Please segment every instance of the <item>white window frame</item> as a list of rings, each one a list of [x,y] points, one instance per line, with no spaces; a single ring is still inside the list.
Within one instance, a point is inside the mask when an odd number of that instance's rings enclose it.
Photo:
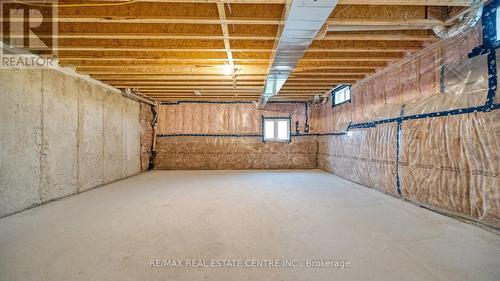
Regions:
[[[496,15],[496,25],[495,23],[496,29],[496,40],[497,42],[500,41],[500,12],[498,7],[497,6]]]
[[[351,86],[349,85],[340,85],[332,90],[331,92],[332,102],[332,107],[333,107],[346,103],[350,103],[352,99],[352,95]],[[345,96],[348,95],[348,97]]]
[[[290,143],[291,141],[291,117],[268,117],[262,116],[262,141],[265,142],[271,141],[274,142],[283,142]],[[286,139],[278,138],[278,125],[279,121],[286,121],[287,123],[287,137]],[[266,122],[272,122],[273,124],[273,137],[271,138],[266,138]]]

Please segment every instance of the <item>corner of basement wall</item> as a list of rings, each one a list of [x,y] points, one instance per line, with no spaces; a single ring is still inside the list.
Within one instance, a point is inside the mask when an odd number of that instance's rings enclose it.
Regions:
[[[141,140],[140,103],[126,98],[109,89],[74,76],[51,69],[17,70],[9,70],[1,69],[0,74],[0,129],[2,133],[0,140],[0,218],[46,202],[88,190],[92,188],[137,174],[141,172]]]
[[[318,158],[319,168],[349,180],[442,213],[476,222],[500,229],[500,192],[498,188],[499,154],[497,137],[500,132],[500,110],[485,110],[491,90],[499,87],[490,85],[496,75],[490,75],[492,62],[488,63],[485,55],[468,58],[469,54],[476,48],[482,48],[482,30],[480,26],[471,31],[450,41],[444,41],[436,50],[431,46],[424,50],[421,55],[406,61],[400,65],[391,66],[372,77],[353,86],[352,102],[332,109],[331,103],[311,108],[314,131],[320,133],[345,132],[338,135],[326,135],[318,137]],[[366,125],[349,127],[347,132],[345,124]],[[499,102],[496,96],[493,104]],[[384,122],[375,125],[376,120]]]
[[[141,171],[147,171],[149,168],[150,162],[152,155],[152,150],[154,138],[153,137],[153,127],[152,123],[154,118],[153,109],[151,105],[143,103],[140,103],[140,137],[141,149],[140,154],[141,152]]]

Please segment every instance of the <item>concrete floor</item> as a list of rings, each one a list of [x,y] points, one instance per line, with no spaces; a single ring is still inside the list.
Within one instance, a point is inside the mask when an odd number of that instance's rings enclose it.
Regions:
[[[466,224],[363,187],[324,172],[314,171],[160,171],[143,174],[11,216],[0,219],[0,280],[65,280],[187,280],[391,280],[500,280],[500,236],[472,225]],[[307,267],[307,260],[343,260],[350,263],[350,267],[340,268],[334,264],[316,268]],[[264,262],[273,258],[293,262],[291,267],[260,267],[253,267],[257,261]],[[182,266],[153,268],[149,265],[152,259],[169,260],[182,259]],[[200,259],[206,263],[206,267],[188,267],[185,259]],[[218,268],[211,264],[213,260],[239,260]]]

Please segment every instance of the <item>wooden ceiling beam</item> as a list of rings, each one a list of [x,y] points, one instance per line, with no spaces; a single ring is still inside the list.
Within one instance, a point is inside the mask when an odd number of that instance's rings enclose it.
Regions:
[[[143,89],[139,88],[138,91],[142,93],[148,93],[152,92],[161,93],[194,93],[195,90],[199,90],[206,94],[211,93],[223,94],[224,93],[232,94],[235,93],[248,93],[246,94],[253,93],[258,94],[263,90],[261,89],[257,89],[253,90],[249,89],[229,88],[223,89],[224,88],[218,89],[165,89]]]
[[[144,87],[165,86],[171,86],[186,85],[178,82],[166,82],[162,81],[160,82],[156,81],[146,82],[142,81],[138,82],[133,82],[115,81],[108,84],[118,88],[140,88]],[[339,83],[328,82],[308,81],[303,82],[294,82],[286,83],[286,85],[293,86],[301,86],[315,84],[313,85],[328,86],[333,86]],[[202,83],[198,82],[189,82],[189,86],[190,85],[194,87],[217,86],[231,86],[232,82],[219,82],[206,82]],[[243,86],[264,86],[264,82],[252,82],[238,81],[237,83],[238,87]]]
[[[162,72],[157,70],[145,69],[130,70],[110,69],[98,69],[94,70],[90,69],[78,68],[77,71],[84,74],[95,75],[111,74],[112,75],[144,75],[164,77],[166,76],[181,75],[206,76],[224,76],[224,74],[215,72],[212,73],[204,71],[197,73],[186,71],[188,72],[174,72],[166,71]],[[349,75],[364,76],[370,72],[335,72],[333,71],[329,72],[326,71],[322,72],[292,72],[291,76],[345,76]],[[236,77],[255,76],[265,76],[266,74],[264,70],[258,72],[237,72]],[[231,75],[228,77],[232,79]]]
[[[142,86],[133,87],[140,90],[138,91],[145,90],[157,89],[166,90],[189,90],[193,91],[196,90],[205,91],[203,90],[212,91],[220,90],[229,91],[233,91],[237,90],[244,91],[261,91],[264,85],[258,86],[237,86],[236,88],[232,88],[232,85],[212,86],[193,85],[191,86],[175,86],[153,85],[142,85]],[[303,85],[292,85],[284,86],[283,90],[308,89],[323,89],[327,90],[331,88],[330,84],[326,85],[307,85],[301,84]],[[126,84],[125,86],[113,86],[119,88],[132,88]]]
[[[177,64],[182,63],[187,64],[210,63],[219,63],[228,61],[227,58],[168,58],[142,57],[138,57],[130,56],[132,57],[118,56],[60,56],[59,59],[61,61],[96,61],[100,62],[107,61],[139,61],[146,62],[146,61],[158,63],[162,62],[165,63],[170,63],[174,62]],[[237,59],[233,58],[233,61],[244,62],[267,62],[269,59]]]
[[[156,68],[161,69],[195,69],[200,67],[205,68],[207,67],[220,68],[220,64],[208,63],[198,63],[194,66],[189,64],[183,64],[153,63],[149,64],[135,63],[129,61],[125,61],[119,64],[100,61],[101,60],[89,61],[74,61],[62,60],[59,65],[66,66],[75,66],[89,68],[118,68],[122,69],[129,68],[148,68],[152,69]],[[386,66],[382,64],[372,65],[360,64],[356,62],[355,63],[333,64],[330,62],[326,62],[320,63],[316,62],[313,66],[306,63],[302,63],[294,69],[299,71],[321,69],[344,70],[351,70],[355,69],[364,70],[372,70]],[[264,68],[268,66],[263,63],[258,64],[239,64],[237,68]]]
[[[156,91],[173,92],[177,91],[182,92],[192,92],[195,90],[210,92],[215,92],[219,91],[224,92],[233,92],[238,91],[247,93],[248,92],[261,92],[263,87],[239,87],[235,88],[227,87],[195,87],[191,88],[173,87],[159,87],[137,87],[138,91]],[[299,86],[291,86],[282,89],[282,91],[303,90],[316,90],[318,89],[325,90],[331,89],[331,85],[314,86],[316,85],[303,85]],[[335,84],[342,83],[339,82]],[[344,83],[349,83],[348,81]]]
[[[62,23],[111,23],[134,24],[180,24],[219,25],[225,23],[231,25],[279,25],[282,20],[275,18],[269,18],[269,19],[254,17],[256,18],[248,18],[228,19],[224,20],[212,18],[204,18],[200,17],[196,18],[175,18],[153,17],[130,17],[112,16],[100,17],[92,15],[65,15],[53,20]],[[8,21],[13,22],[17,21],[22,22],[22,18],[12,18]]]
[[[397,35],[390,34],[386,35],[382,34],[364,34],[344,35],[328,34],[328,33],[320,40],[331,41],[343,41],[347,40],[356,41],[363,41],[367,40],[378,41],[425,41],[434,42],[440,39],[434,35],[415,35],[405,34]]]
[[[308,84],[310,83],[314,84],[319,82],[317,81],[326,81],[333,84],[340,83],[351,83],[360,79],[333,78],[329,77],[324,77],[322,78],[296,78],[290,81],[302,83],[306,83]],[[128,80],[122,77],[111,78],[107,77],[101,79],[97,79],[99,77],[94,77],[98,80],[105,82],[111,85],[128,81],[139,81],[137,80]],[[237,81],[238,85],[243,82],[247,82],[251,81],[258,82],[262,82],[262,78],[258,79],[241,79]],[[138,80],[141,81],[165,81],[165,79],[150,79]],[[199,80],[193,79],[194,82]],[[212,80],[218,80],[217,78]],[[169,81],[175,81],[174,79]],[[231,80],[228,81],[232,82]]]
[[[231,69],[230,69],[233,81],[233,87],[236,87],[235,66],[233,59],[232,51],[230,46],[230,42],[228,38],[229,37],[229,33],[228,29],[226,16],[225,11],[225,7],[223,2],[218,2],[217,5],[218,10],[219,18],[221,21],[221,26],[224,39],[223,38],[225,48],[227,55],[228,60],[228,64]]]
[[[128,57],[122,56],[118,57],[114,56],[64,56],[59,58],[59,60],[64,62],[69,61],[81,60],[90,61],[139,61],[144,62],[148,61],[169,63],[173,62],[178,63],[183,62],[196,64],[209,62],[214,63],[227,61],[227,59],[205,59],[187,58],[183,59],[179,58],[162,58]],[[337,57],[329,58],[321,57],[315,58],[307,57],[300,60],[299,64],[311,62],[314,63],[347,62],[367,63],[392,61],[401,59],[401,56],[366,57],[352,56],[344,56],[342,57]],[[243,62],[262,62],[264,63],[270,61],[267,59],[233,59],[234,61]]]
[[[98,47],[90,46],[61,46],[53,48],[54,51],[76,51],[81,52],[85,51],[102,52],[166,52],[164,51],[173,52],[227,52],[226,49],[200,48],[177,48],[147,47],[131,47],[127,46],[121,47],[112,47],[102,46]],[[348,48],[350,47],[336,48],[311,48],[306,51],[309,53],[338,52],[360,52],[364,53],[369,52],[379,53],[396,52],[406,52],[419,50],[421,48],[414,46],[389,46],[384,48],[382,47],[356,47]],[[271,53],[273,49],[261,48],[256,49],[231,49],[231,52],[243,53],[247,52],[266,53]],[[34,51],[47,49],[44,47],[33,47],[29,49]]]
[[[274,36],[256,35],[257,36],[235,35],[200,35],[180,34],[158,33],[106,33],[86,32],[84,33],[61,33],[54,35],[33,35],[33,38],[47,38],[70,39],[106,39],[129,40],[133,39],[142,40],[146,39],[151,40],[151,39],[158,40],[222,40],[226,39],[233,40],[274,40]],[[24,34],[23,35],[11,36],[11,38],[25,38]]]
[[[158,84],[156,85],[138,85],[134,88],[155,89],[176,89],[185,90],[200,89],[215,90],[219,89],[232,90],[238,89],[239,90],[261,90],[263,85],[264,84],[244,85],[239,85],[238,84],[236,88],[232,88],[232,85],[225,84],[225,85],[218,84],[208,85],[195,85],[189,84],[167,85]],[[114,87],[123,88],[131,86],[129,85],[114,85]]]
[[[113,23],[130,24],[188,24],[211,25],[220,25],[224,24],[231,25],[279,25],[283,23],[281,19],[273,18],[275,19],[251,18],[226,19],[202,18],[175,18],[153,17],[127,17],[113,16],[99,17],[92,15],[66,15],[53,19],[61,23],[96,23],[109,24]],[[435,19],[418,18],[412,19],[338,19],[334,18],[327,21],[328,27],[337,26],[399,26],[403,29],[413,29],[431,28],[436,25],[444,25],[443,21]],[[25,18],[19,17],[8,18],[8,22],[23,22]],[[326,31],[330,31],[329,27]]]
[[[271,41],[276,40],[274,36],[257,35],[253,36],[237,35],[223,36],[225,35],[187,35],[169,34],[147,33],[138,34],[132,33],[89,33],[65,33],[53,35],[33,35],[33,37],[44,38],[71,39],[94,39],[117,40],[222,40],[226,39],[231,40],[254,40]],[[327,33],[325,36],[316,40],[335,41],[429,41],[433,42],[439,39],[433,35],[419,35],[403,34],[399,35],[369,34],[336,35]],[[25,38],[25,35],[14,35],[10,38]]]
[[[232,76],[216,75],[161,75],[163,76],[145,74],[139,75],[119,74],[121,73],[110,74],[95,74],[89,75],[97,80],[104,81],[122,80],[123,81],[130,80],[134,81],[139,80],[143,81],[158,80],[166,81],[173,80],[171,81],[180,80],[208,81],[211,80],[227,80],[232,81]],[[251,80],[259,81],[265,78],[264,74],[259,76],[237,76],[238,81]]]
[[[339,0],[339,4],[346,5],[394,5],[417,6],[469,6],[473,4],[473,0],[402,0],[404,1],[398,0]]]
[[[105,69],[115,70],[125,74],[145,71],[152,74],[164,73],[169,74],[175,72],[182,72],[191,73],[202,72],[202,74],[213,72],[216,74],[222,72],[221,70],[222,66],[217,65],[209,66],[193,66],[183,65],[179,66],[165,65],[153,66],[155,65],[143,65],[139,66],[129,65],[78,65],[77,69],[84,71],[95,69],[96,70],[107,70]],[[294,73],[304,73],[309,72],[314,73],[318,70],[329,70],[329,73],[351,74],[354,73],[372,73],[377,68],[371,67],[343,66],[313,66],[305,67],[298,67],[294,69]],[[266,65],[240,65],[235,69],[238,71],[238,75],[246,73],[264,73],[266,69]]]
[[[339,0],[338,3],[340,5],[401,5],[424,6],[469,6],[474,2],[471,0],[403,0],[405,1],[397,0]],[[285,4],[287,0],[141,0],[138,2],[161,3],[217,3],[222,1],[226,3],[245,4]],[[125,0],[109,0],[106,2],[122,2]]]
[[[168,93],[175,92],[181,92],[190,94],[198,91],[204,94],[212,94],[210,93],[219,94],[232,94],[236,92],[238,93],[255,94],[257,95],[262,92],[263,88],[252,90],[248,89],[234,88],[206,88],[200,87],[198,88],[189,89],[163,88],[134,88],[139,92],[143,93],[160,92]],[[333,88],[329,86],[325,87],[312,87],[304,86],[302,87],[299,86],[295,87],[291,87],[284,89],[280,90],[280,93],[293,93],[316,92],[325,92]]]

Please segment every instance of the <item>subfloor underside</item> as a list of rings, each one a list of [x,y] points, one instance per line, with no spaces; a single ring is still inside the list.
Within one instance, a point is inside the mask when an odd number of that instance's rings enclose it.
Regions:
[[[413,205],[318,170],[304,171],[160,171],[146,173],[0,219],[0,280],[65,280],[239,280],[500,280],[500,235]],[[196,260],[190,264],[185,260]]]

